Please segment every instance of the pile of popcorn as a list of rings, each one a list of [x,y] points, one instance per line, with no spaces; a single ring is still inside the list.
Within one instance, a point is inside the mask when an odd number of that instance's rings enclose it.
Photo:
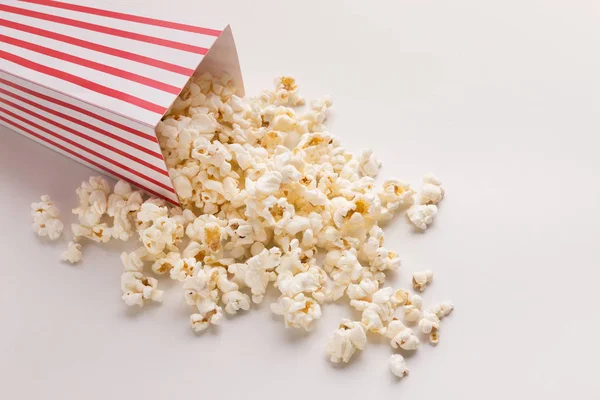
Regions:
[[[158,198],[150,198],[121,180],[112,188],[103,177],[92,177],[77,189],[79,204],[73,211],[80,221],[72,226],[73,239],[60,258],[74,264],[82,259],[82,238],[98,242],[138,238],[141,247],[120,257],[125,268],[121,280],[124,302],[130,306],[162,301],[163,294],[155,275],[165,275],[182,283],[183,297],[193,310],[189,319],[193,330],[200,332],[220,323],[224,314],[232,315],[262,302],[271,282],[280,295],[271,306],[272,312],[281,316],[286,326],[310,330],[322,314],[322,305],[345,297],[360,316],[357,320],[343,319],[326,347],[331,362],[348,362],[356,351],[365,349],[368,334],[383,335],[394,349],[417,350],[424,336],[432,345],[439,342],[440,320],[453,310],[451,302],[442,302],[426,310],[418,293],[383,286],[388,272],[397,269],[401,261],[396,253],[384,246],[384,233],[380,225],[403,212],[418,229],[425,230],[433,222],[445,192],[438,178],[426,174],[418,190],[397,179],[385,180],[381,188],[373,182],[382,165],[368,149],[355,156],[341,147],[340,141],[323,126],[332,103],[328,97],[312,102],[303,113],[292,107],[305,105],[293,77],[278,77],[275,88],[249,100],[238,97],[229,77],[217,78],[207,74],[192,79],[155,130],[181,206],[175,207]],[[56,240],[64,230],[58,210],[48,196],[42,196],[40,203],[31,204],[35,231]],[[422,292],[433,279],[432,270],[413,274],[413,289]],[[409,372],[401,353],[390,357],[390,370],[400,378]],[[395,316],[398,309],[402,310],[402,319]]]

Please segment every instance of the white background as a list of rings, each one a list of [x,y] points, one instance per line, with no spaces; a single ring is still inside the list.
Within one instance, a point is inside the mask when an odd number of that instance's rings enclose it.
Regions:
[[[3,128],[0,132],[0,214],[2,274],[0,280],[0,399],[210,398],[289,399],[327,398],[417,399],[598,398],[599,279],[600,197],[599,121],[600,91],[600,3],[594,0],[322,1],[191,1],[128,0],[159,18],[166,8],[184,13],[187,20],[220,18],[233,25],[249,95],[269,85],[276,74],[294,74],[307,98],[331,93],[335,103],[329,127],[353,151],[370,146],[385,163],[380,177],[397,177],[416,183],[425,172],[436,172],[448,190],[434,226],[424,234],[416,234],[402,217],[387,228],[386,244],[401,253],[404,265],[390,282],[406,287],[414,270],[434,269],[435,281],[424,295],[426,303],[452,298],[457,310],[443,322],[439,346],[424,345],[409,361],[410,376],[398,382],[387,369],[391,346],[376,339],[346,367],[331,366],[324,354],[327,339],[342,317],[354,316],[348,306],[325,306],[324,316],[310,336],[284,329],[283,322],[270,314],[267,304],[223,323],[218,329],[196,336],[188,326],[189,307],[183,304],[177,285],[161,281],[168,290],[164,305],[130,310],[120,301],[120,250],[135,245],[85,246],[85,262],[75,267],[57,261],[68,239],[53,244],[37,238],[30,227],[29,203],[48,193],[60,204],[67,223],[74,221],[69,211],[76,203],[75,189],[92,171]]]

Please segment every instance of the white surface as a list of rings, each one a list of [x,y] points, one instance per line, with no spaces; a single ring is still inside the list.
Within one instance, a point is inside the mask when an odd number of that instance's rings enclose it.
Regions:
[[[442,177],[448,192],[434,226],[425,235],[415,234],[403,219],[388,227],[386,243],[402,255],[403,266],[393,283],[406,286],[413,270],[434,269],[436,278],[424,297],[427,303],[448,298],[456,303],[456,311],[444,321],[438,348],[425,345],[409,360],[410,376],[397,382],[388,370],[389,345],[372,343],[346,368],[332,367],[323,354],[326,341],[342,316],[352,315],[348,307],[329,306],[313,334],[303,336],[289,330],[265,307],[224,322],[220,329],[196,337],[188,327],[188,309],[180,300],[180,290],[168,290],[165,305],[134,312],[120,302],[118,246],[85,248],[85,263],[72,268],[57,261],[68,240],[49,245],[35,237],[30,227],[29,204],[43,194],[51,194],[67,216],[76,199],[74,188],[90,174],[89,170],[7,130],[0,131],[0,226],[4,237],[0,245],[4,272],[0,280],[0,399],[210,398],[291,399],[326,398],[419,399],[598,398],[597,359],[598,308],[600,216],[595,208],[600,203],[598,141],[600,7],[596,1],[520,0],[490,1],[326,1],[190,2],[184,12],[220,14],[233,25],[249,94],[271,83],[271,78],[280,73],[294,73],[308,98],[331,93],[336,105],[329,126],[353,151],[369,145],[385,163],[382,176],[396,176],[415,182],[430,170]],[[159,16],[161,1],[131,0]]]

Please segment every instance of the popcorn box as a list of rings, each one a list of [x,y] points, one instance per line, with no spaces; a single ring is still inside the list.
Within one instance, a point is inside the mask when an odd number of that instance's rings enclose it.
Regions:
[[[206,72],[230,75],[238,88],[238,95],[243,96],[243,82],[231,27],[210,26],[210,21],[202,21],[202,26],[185,24],[172,19],[156,19],[143,16],[134,10],[112,9],[106,4],[99,5],[86,2],[86,6],[60,1],[36,0],[0,1],[0,124],[45,146],[101,172],[128,181],[152,194],[178,205],[178,200],[167,170],[154,129],[192,75]]]

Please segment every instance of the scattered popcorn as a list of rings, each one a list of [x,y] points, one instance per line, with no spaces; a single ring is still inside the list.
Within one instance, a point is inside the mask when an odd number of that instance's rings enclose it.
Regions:
[[[62,253],[60,257],[62,261],[67,261],[73,264],[78,262],[82,259],[81,244],[71,241],[68,245],[68,249]]]
[[[79,197],[79,206],[72,210],[74,214],[78,215],[80,224],[87,227],[92,228],[100,223],[100,220],[107,210],[108,204],[108,199],[107,197],[110,192],[110,186],[104,177],[92,177],[87,181],[83,182],[81,186],[76,191]]]
[[[408,322],[415,322],[419,320],[421,316],[422,301],[420,296],[415,294],[416,295],[410,295],[408,299],[404,304],[403,309],[405,314],[404,319]]]
[[[400,207],[404,207],[412,205],[414,201],[413,196],[414,192],[407,183],[397,180],[386,180],[383,185],[382,191],[378,193],[378,196],[385,207],[389,209],[395,210]]]
[[[60,218],[60,212],[53,201],[52,201],[48,195],[43,195],[40,202],[34,203],[31,204],[31,213],[34,220],[40,218],[48,219],[51,218]]]
[[[360,173],[364,176],[373,178],[377,175],[379,171],[382,166],[382,162],[380,160],[376,159],[371,149],[364,149],[360,154],[358,158],[359,168]]]
[[[271,304],[271,310],[276,314],[284,317],[286,327],[304,328],[307,331],[312,329],[312,323],[321,317],[321,309],[319,304],[313,299],[304,295],[302,292],[292,297],[283,296],[275,303]]]
[[[430,311],[434,313],[437,317],[441,319],[446,316],[450,314],[453,310],[454,306],[451,302],[445,301],[432,307]]]
[[[325,123],[333,101],[328,97],[311,102],[304,112],[292,107],[304,104],[294,77],[277,77],[273,90],[266,90],[254,99],[239,98],[229,76],[218,78],[207,74],[193,77],[155,129],[181,207],[174,207],[160,199],[150,198],[121,180],[112,187],[103,177],[92,177],[77,189],[79,204],[73,211],[79,221],[71,226],[74,238],[62,258],[72,263],[81,260],[81,237],[101,243],[136,238],[141,242],[136,250],[120,255],[124,270],[121,283],[125,304],[143,306],[146,301],[162,301],[163,291],[158,289],[158,280],[145,274],[165,275],[182,284],[184,302],[193,308],[189,324],[198,333],[221,323],[224,314],[234,315],[264,301],[270,283],[280,292],[276,301],[270,305],[271,311],[282,318],[286,327],[311,330],[321,317],[325,303],[343,299],[361,314],[358,321],[343,319],[326,347],[331,362],[348,362],[356,351],[365,349],[368,334],[386,335],[392,347],[415,351],[420,343],[413,330],[394,317],[397,309],[403,309],[406,324],[418,322],[419,331],[429,333],[431,343],[438,339],[439,319],[451,312],[453,305],[446,301],[424,312],[420,295],[384,286],[387,272],[399,269],[400,256],[385,245],[384,230],[379,226],[405,210],[410,221],[422,230],[432,223],[445,192],[437,178],[427,174],[418,193],[405,182],[393,178],[377,185],[374,179],[383,164],[367,149],[356,156],[343,148],[340,139],[328,132]],[[38,231],[51,237],[60,235],[58,210],[46,195],[31,208]],[[390,358],[390,369],[399,377],[408,373],[403,357],[395,355]],[[421,292],[432,279],[431,270],[413,275],[414,288]],[[144,271],[147,264],[152,272]]]
[[[437,332],[440,326],[440,320],[437,315],[431,312],[428,311],[424,312],[422,317],[419,321],[419,327],[422,333],[430,335],[430,342],[433,344],[437,344],[438,340],[438,336]]]
[[[211,325],[218,325],[222,317],[222,314],[219,307],[212,304],[210,305],[214,307],[211,310],[203,314],[192,314],[190,317],[190,322],[192,327],[196,332],[200,332],[205,330]]]
[[[63,223],[60,220],[60,213],[55,204],[48,195],[43,195],[40,202],[34,203],[31,204],[31,214],[33,218],[33,228],[39,236],[48,236],[50,240],[55,240],[61,237],[64,227]]]
[[[439,331],[441,319],[448,315],[454,309],[454,305],[449,302],[444,302],[434,306],[430,311],[423,312],[423,315],[418,324],[420,329],[424,334],[428,334],[429,336],[430,343],[436,345],[439,341]]]
[[[423,177],[423,185],[419,194],[420,198],[420,204],[438,204],[442,200],[445,193],[440,180],[432,174],[428,174]]]
[[[432,224],[435,216],[437,215],[438,210],[435,205],[412,205],[407,211],[407,216],[410,221],[418,228],[422,230],[426,230],[428,226]]]
[[[390,356],[389,361],[389,366],[392,373],[397,377],[401,378],[407,375],[409,371],[406,365],[405,359],[399,354],[395,354]]]
[[[171,279],[183,282],[189,277],[193,276],[196,272],[202,268],[202,262],[197,262],[195,258],[178,258],[174,263],[170,269],[170,275]]]
[[[417,227],[422,230],[426,230],[428,226],[432,224],[434,219],[438,212],[437,204],[442,200],[445,193],[438,178],[430,174],[423,177],[423,185],[420,191],[414,196],[417,200],[413,200],[414,204],[408,209],[406,214],[409,220]]]
[[[276,105],[288,105],[292,106],[303,105],[305,102],[303,98],[298,94],[298,87],[293,77],[283,76],[275,79],[275,83],[276,87],[274,91],[264,91],[261,96],[261,100],[265,100]]]
[[[222,300],[225,305],[225,311],[229,314],[236,314],[240,310],[244,310],[246,311],[250,309],[250,303],[251,305],[250,297],[246,294],[236,290],[231,292],[223,293]]]
[[[413,287],[420,292],[423,292],[429,283],[431,283],[433,279],[433,272],[430,270],[425,270],[427,271],[413,273],[413,280],[412,278]]]
[[[385,336],[392,340],[390,343],[393,348],[397,348],[399,347],[405,350],[416,350],[420,342],[418,338],[414,335],[411,329],[407,327],[400,321],[394,318],[388,325],[385,331]]]
[[[141,247],[136,250],[130,253],[123,252],[120,257],[126,272],[143,272],[144,262],[148,254],[144,247]]]
[[[121,283],[121,288],[123,292],[123,299],[127,305],[132,306],[134,305],[143,306],[145,300],[150,300],[158,302],[162,302],[163,291],[157,289],[158,285],[158,281],[154,278],[144,276],[141,272],[126,272],[122,274]]]
[[[393,289],[389,287],[377,290],[371,293],[367,293],[378,288],[377,282],[370,282],[366,277],[367,285],[365,285],[368,289],[364,292],[366,296],[359,299],[352,299],[349,304],[357,310],[362,312],[362,323],[366,326],[368,330],[377,333],[383,334],[386,330],[385,326],[393,319],[395,309],[397,305],[394,300],[393,295]],[[349,297],[353,295],[352,291],[361,294],[360,289],[348,289],[352,292],[348,293]]]
[[[367,343],[366,328],[362,323],[352,321],[347,319],[343,319],[340,324],[339,328],[335,331],[328,344],[327,348],[327,352],[332,362],[336,363],[343,362],[347,364],[356,350],[363,350]]]
[[[228,272],[234,275],[234,281],[239,282],[249,288],[252,294],[252,299],[254,303],[261,303],[269,281],[274,281],[276,274],[273,269],[278,265],[281,252],[277,247],[270,250],[264,249],[261,253],[251,258],[244,264],[233,264],[228,267]]]
[[[190,316],[190,322],[193,329],[197,332],[203,331],[213,325],[219,324],[222,317],[222,308],[217,304],[218,296],[218,291],[216,288],[216,284],[211,277],[212,273],[207,273],[203,270],[197,270],[194,276],[188,276],[185,280],[183,286],[185,293],[185,299],[186,303],[196,307],[198,312]]]

